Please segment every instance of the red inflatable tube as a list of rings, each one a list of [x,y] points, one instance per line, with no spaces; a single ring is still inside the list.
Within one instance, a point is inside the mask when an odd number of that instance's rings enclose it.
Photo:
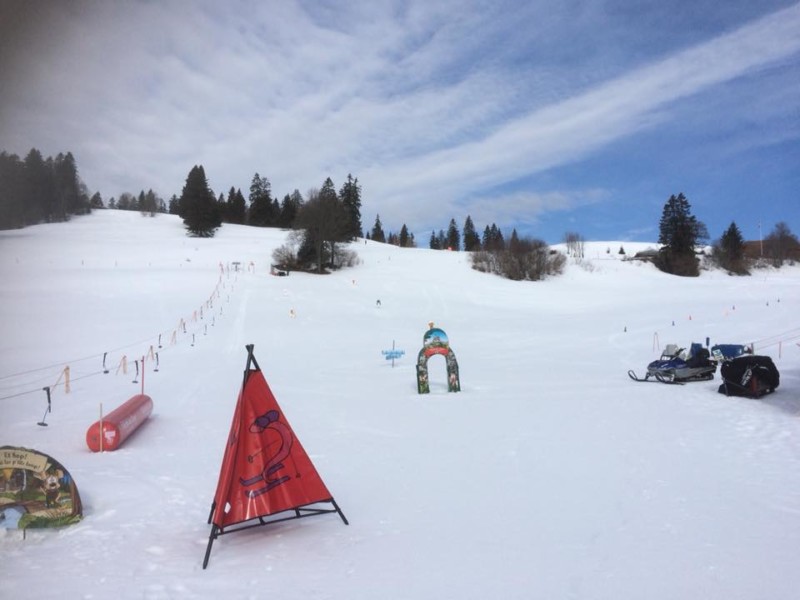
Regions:
[[[86,435],[86,441],[89,448],[94,452],[115,450],[150,416],[153,406],[152,400],[148,395],[140,394],[134,396],[107,415],[102,418],[102,435],[101,431],[101,421],[97,421],[88,428]]]

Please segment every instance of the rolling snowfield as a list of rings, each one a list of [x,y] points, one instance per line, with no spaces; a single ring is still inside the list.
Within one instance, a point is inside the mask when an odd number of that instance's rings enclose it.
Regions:
[[[48,599],[266,598],[351,600],[538,599],[624,600],[741,599],[794,600],[800,589],[800,316],[800,266],[755,271],[751,277],[732,277],[713,269],[694,279],[668,276],[646,263],[620,260],[648,244],[589,241],[582,263],[569,259],[564,275],[539,282],[515,282],[473,271],[466,253],[401,248],[370,242],[352,243],[359,264],[329,275],[270,276],[271,253],[286,240],[286,231],[224,225],[213,239],[188,238],[178,217],[97,210],[70,222],[0,232],[0,445],[30,448],[48,454],[68,468],[82,496],[84,519],[61,529],[3,529],[0,521],[0,597]],[[255,357],[295,433],[351,524],[329,514],[223,536],[215,541],[207,570],[201,568],[210,530],[207,521],[247,357],[245,344],[255,344]],[[626,370],[642,374],[668,342],[684,346],[707,339],[714,343],[754,343],[756,353],[771,355],[782,376],[778,391],[759,400],[719,395],[720,378],[678,386],[632,382]],[[152,417],[115,452],[92,453],[84,440],[90,424],[143,389],[154,401]],[[444,357],[430,358],[431,394],[417,394],[415,361],[430,322],[446,331],[459,364],[462,392],[448,394]],[[406,353],[392,365],[381,353],[394,345]],[[52,412],[46,412],[45,386],[52,388]]]

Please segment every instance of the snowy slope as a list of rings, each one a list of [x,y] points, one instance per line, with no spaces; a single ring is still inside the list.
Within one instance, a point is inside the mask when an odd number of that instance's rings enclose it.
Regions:
[[[58,530],[0,530],[4,598],[237,598],[414,599],[470,598],[705,599],[795,598],[800,581],[794,558],[800,532],[800,267],[766,270],[741,279],[711,270],[692,280],[668,276],[643,263],[620,260],[619,245],[630,254],[645,246],[618,242],[588,243],[583,264],[570,263],[563,277],[521,284],[471,270],[467,254],[392,247],[371,242],[352,244],[361,264],[330,275],[269,276],[270,255],[287,233],[225,225],[212,240],[187,238],[177,218],[101,210],[68,223],[0,233],[0,398],[0,444],[35,448],[63,462],[77,482],[86,511],[82,523]],[[209,533],[207,518],[250,342],[277,400],[351,524],[326,516],[246,531],[216,540],[207,571],[200,568]],[[708,338],[714,343],[751,343],[774,359],[782,375],[778,392],[759,401],[719,395],[717,380],[681,386],[635,384],[625,374],[630,367],[642,373],[667,342],[685,345]],[[145,390],[156,404],[152,418],[117,452],[90,453],[84,435],[91,422],[138,392],[133,361],[149,353],[158,350],[159,372],[145,359]],[[459,363],[462,393],[447,394],[444,361],[431,360],[431,395],[417,395],[414,362],[429,321],[446,330]],[[69,365],[72,389],[55,388],[47,427],[36,426],[47,404],[41,388],[56,382]],[[407,352],[393,367],[380,354],[394,344]]]

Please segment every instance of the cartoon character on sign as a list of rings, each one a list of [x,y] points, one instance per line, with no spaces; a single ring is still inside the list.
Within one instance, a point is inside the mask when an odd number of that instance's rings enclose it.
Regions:
[[[45,495],[46,507],[49,508],[57,505],[60,494],[60,485],[57,475],[50,473],[45,476],[43,486]]]
[[[279,477],[275,474],[284,468],[283,461],[290,455],[293,439],[291,430],[279,420],[281,414],[276,410],[271,410],[256,418],[249,428],[250,433],[259,435],[261,444],[257,451],[247,457],[248,463],[253,463],[257,457],[263,460],[263,467],[260,473],[250,478],[240,478],[240,483],[247,488],[263,482],[262,486],[245,492],[249,498],[254,498],[269,491],[291,479],[289,475]],[[277,445],[277,449],[269,456],[270,447]],[[276,433],[278,438],[274,440]]]

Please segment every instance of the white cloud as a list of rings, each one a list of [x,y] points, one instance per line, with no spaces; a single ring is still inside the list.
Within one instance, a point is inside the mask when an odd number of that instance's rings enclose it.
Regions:
[[[107,196],[152,187],[165,196],[179,192],[192,165],[203,164],[217,194],[233,186],[246,190],[255,171],[270,178],[276,195],[318,186],[330,175],[339,186],[349,172],[358,177],[368,198],[365,226],[380,212],[384,222],[424,227],[473,210],[473,218],[491,197],[492,221],[533,219],[543,211],[559,210],[587,194],[564,181],[539,191],[498,192],[510,182],[581,160],[628,136],[662,126],[674,127],[675,104],[731,81],[758,77],[764,68],[795,60],[800,49],[800,5],[796,4],[695,45],[678,47],[659,57],[644,53],[622,60],[623,49],[598,45],[623,31],[601,5],[588,4],[577,12],[559,4],[515,7],[453,3],[381,2],[353,4],[287,2],[263,4],[174,3],[57,3],[44,27],[17,57],[14,93],[0,112],[0,148],[24,154],[33,145],[48,155],[71,149],[86,182]]]

